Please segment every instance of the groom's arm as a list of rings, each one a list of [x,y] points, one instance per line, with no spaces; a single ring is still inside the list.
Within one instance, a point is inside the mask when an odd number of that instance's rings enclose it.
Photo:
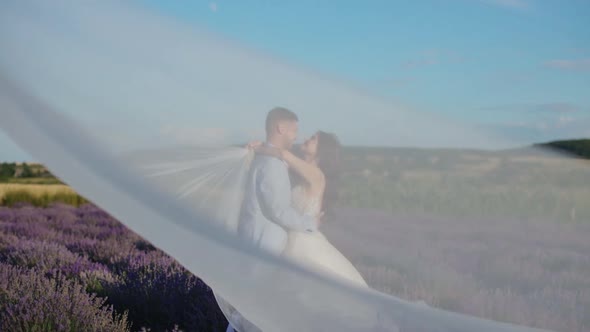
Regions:
[[[271,160],[259,171],[258,175],[257,192],[263,213],[270,220],[290,230],[305,232],[313,232],[317,230],[317,224],[314,216],[303,215],[299,214],[292,206],[291,197],[291,188],[287,170],[280,160]]]

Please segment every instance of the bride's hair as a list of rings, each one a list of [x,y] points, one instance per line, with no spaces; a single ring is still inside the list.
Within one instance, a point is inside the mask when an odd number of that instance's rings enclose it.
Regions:
[[[341,170],[340,163],[341,145],[336,135],[322,131],[317,131],[318,140],[317,153],[316,157],[318,161],[318,165],[325,177],[326,185],[322,199],[322,209],[326,215],[330,214],[334,205],[338,199],[338,184]],[[301,176],[291,170],[289,173],[292,185],[300,184],[303,180]],[[305,157],[300,148],[293,150],[293,153],[303,160]]]
[[[334,205],[338,199],[338,185],[341,169],[340,165],[341,150],[342,148],[339,140],[335,134],[329,133],[322,131],[318,131],[317,134],[318,139],[317,154],[318,165],[324,174],[326,182],[326,185],[323,198],[323,210],[327,215],[331,212]]]

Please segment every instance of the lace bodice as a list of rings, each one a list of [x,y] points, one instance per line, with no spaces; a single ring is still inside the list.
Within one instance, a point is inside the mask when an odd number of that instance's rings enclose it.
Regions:
[[[321,196],[313,197],[308,195],[304,186],[299,185],[292,188],[292,203],[296,210],[302,214],[307,215],[315,216],[320,213],[321,203]]]

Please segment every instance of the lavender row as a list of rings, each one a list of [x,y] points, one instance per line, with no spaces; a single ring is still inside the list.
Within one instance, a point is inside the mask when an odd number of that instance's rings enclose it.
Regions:
[[[14,208],[0,208],[0,330],[9,331],[222,331],[227,323],[217,306],[209,287],[171,258],[155,248],[100,209],[92,205],[84,205],[78,208],[65,205],[53,205],[44,209],[21,204]]]

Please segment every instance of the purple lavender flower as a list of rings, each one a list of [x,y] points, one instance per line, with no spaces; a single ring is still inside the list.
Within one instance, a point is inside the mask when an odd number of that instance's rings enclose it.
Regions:
[[[147,326],[157,330],[163,330],[172,322],[178,322],[182,328],[192,331],[201,331],[222,330],[227,323],[216,304],[209,287],[171,258],[159,251],[137,252],[126,259],[119,267],[122,282],[109,291],[109,303],[113,303],[116,308],[128,308],[131,320],[140,326]]]
[[[129,324],[126,313],[118,314],[113,310],[112,306],[105,305],[106,299],[102,299],[93,294],[86,293],[82,285],[61,275],[51,278],[47,278],[34,269],[29,270],[0,263],[0,330],[5,331],[101,331],[129,331]]]

